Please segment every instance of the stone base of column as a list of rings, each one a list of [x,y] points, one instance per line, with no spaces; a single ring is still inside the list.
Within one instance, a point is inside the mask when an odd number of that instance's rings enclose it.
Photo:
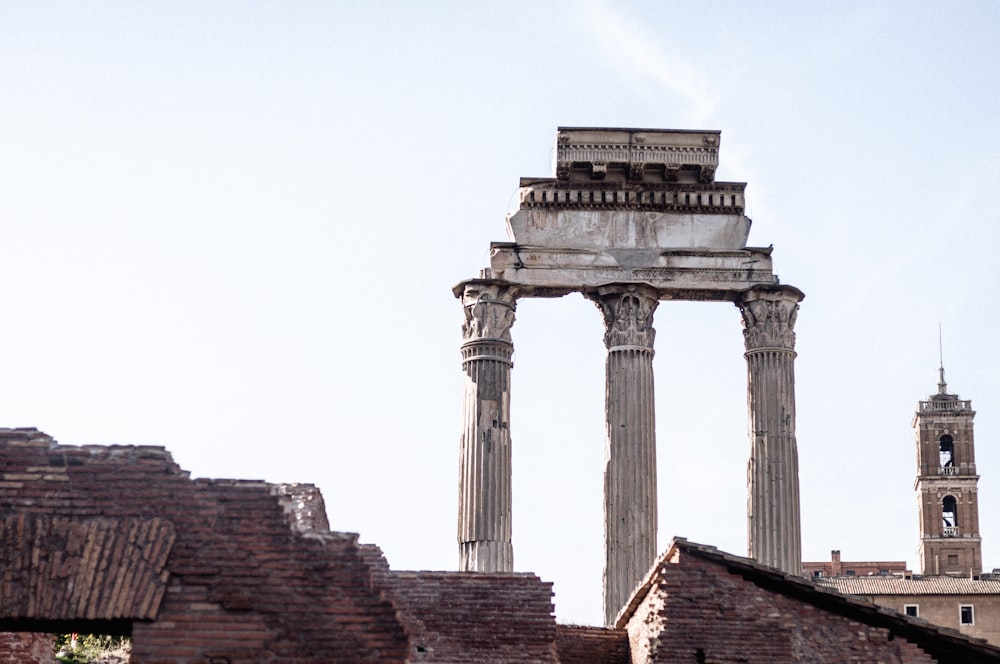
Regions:
[[[475,541],[460,543],[460,571],[505,573],[513,571],[513,552],[512,543],[508,541]]]

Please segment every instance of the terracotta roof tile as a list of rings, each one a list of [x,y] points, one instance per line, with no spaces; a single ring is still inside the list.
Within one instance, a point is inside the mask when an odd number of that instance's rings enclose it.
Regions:
[[[952,577],[942,576],[906,578],[891,576],[873,576],[856,577],[824,577],[812,579],[819,585],[837,590],[842,593],[855,595],[1000,595],[1000,580],[974,580],[967,577]]]

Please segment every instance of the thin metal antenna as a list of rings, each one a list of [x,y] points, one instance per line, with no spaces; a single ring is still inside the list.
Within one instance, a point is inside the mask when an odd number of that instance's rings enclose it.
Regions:
[[[942,330],[942,326],[939,321],[939,355],[940,365],[939,365],[943,370],[943,353]]]
[[[938,394],[944,395],[947,394],[947,386],[944,375],[943,358],[943,352],[942,329],[941,323],[939,321],[939,373]]]

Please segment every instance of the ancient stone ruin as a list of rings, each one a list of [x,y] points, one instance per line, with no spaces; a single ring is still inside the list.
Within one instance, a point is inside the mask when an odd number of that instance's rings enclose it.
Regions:
[[[14,664],[54,664],[51,633],[71,632],[130,635],[133,639],[132,662],[147,664],[224,664],[270,662],[348,662],[483,661],[491,659],[529,662],[550,661],[556,634],[551,585],[530,574],[475,574],[391,571],[377,546],[360,544],[356,534],[330,531],[321,494],[313,485],[191,478],[163,448],[148,446],[64,446],[35,429],[0,429],[0,662]]]
[[[0,664],[54,664],[53,631],[131,635],[134,664],[366,663],[641,664],[726,661],[756,663],[860,661],[911,664],[1000,662],[1000,649],[889,609],[822,588],[799,575],[799,527],[793,384],[794,322],[801,291],[779,284],[771,268],[770,249],[745,247],[750,222],[743,214],[743,184],[715,183],[719,132],[564,129],[558,135],[556,178],[523,180],[521,208],[510,220],[511,242],[494,243],[490,268],[455,289],[465,308],[463,362],[467,377],[461,473],[460,548],[463,571],[392,571],[376,546],[360,544],[356,534],[330,531],[321,494],[311,485],[191,478],[162,447],[63,445],[35,429],[0,429]],[[577,291],[596,302],[604,320],[607,349],[606,628],[558,625],[553,614],[552,586],[532,574],[513,574],[510,534],[510,378],[514,311],[520,297],[554,297]],[[749,543],[752,561],[678,538],[656,557],[656,493],[652,363],[653,313],[661,301],[675,299],[732,301],[743,313],[751,433]]]
[[[748,373],[748,411],[751,450],[748,471],[748,552],[758,562],[792,573],[801,572],[798,466],[795,435],[794,326],[802,291],[780,283],[772,268],[771,248],[746,246],[751,222],[744,212],[745,183],[715,182],[721,132],[643,129],[559,128],[556,140],[554,178],[521,178],[519,209],[507,219],[509,241],[491,243],[490,263],[478,277],[461,282],[454,291],[464,306],[462,361],[466,375],[461,445],[459,531],[460,570],[504,572],[512,571],[510,377],[514,350],[511,331],[519,298],[556,297],[578,292],[595,302],[603,318],[606,344],[605,619],[610,625],[656,558],[657,504],[653,358],[654,344],[653,314],[661,302],[675,300],[734,302],[742,314]]]

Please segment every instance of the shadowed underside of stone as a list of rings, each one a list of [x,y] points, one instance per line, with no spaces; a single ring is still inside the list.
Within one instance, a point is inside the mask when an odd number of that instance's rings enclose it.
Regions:
[[[83,519],[23,515],[5,518],[0,524],[4,530],[0,542],[0,618],[7,620],[151,620],[155,618],[165,591],[168,575],[165,565],[175,538],[173,524],[160,518],[95,518]]]

